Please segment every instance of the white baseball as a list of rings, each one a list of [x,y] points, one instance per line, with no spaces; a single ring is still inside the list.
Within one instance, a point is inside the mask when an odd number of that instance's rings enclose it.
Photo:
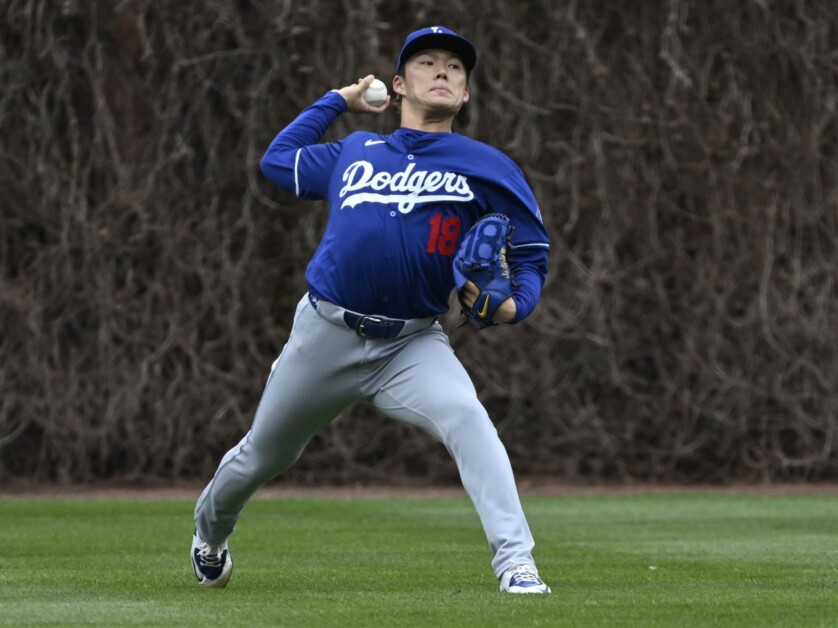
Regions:
[[[364,100],[373,106],[380,106],[387,100],[388,93],[386,85],[380,79],[374,79],[366,90],[364,91],[363,96]]]

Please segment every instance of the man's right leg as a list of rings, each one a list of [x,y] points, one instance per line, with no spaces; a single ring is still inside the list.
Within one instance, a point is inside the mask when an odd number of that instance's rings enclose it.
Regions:
[[[261,486],[287,469],[298,459],[309,440],[345,407],[359,398],[356,378],[349,374],[348,367],[360,361],[358,352],[363,350],[359,337],[348,328],[344,329],[323,319],[305,298],[299,304],[290,338],[280,356],[274,364],[254,418],[252,428],[239,443],[225,454],[214,476],[199,498],[195,510],[195,528],[201,539],[212,546],[221,546],[231,534],[246,502]]]

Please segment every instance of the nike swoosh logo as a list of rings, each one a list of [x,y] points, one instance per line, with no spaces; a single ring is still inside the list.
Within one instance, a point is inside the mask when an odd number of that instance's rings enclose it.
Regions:
[[[484,303],[481,309],[477,311],[478,318],[486,318],[488,313],[488,309],[490,297],[490,295],[486,295]]]
[[[367,140],[364,144],[364,146],[370,146],[378,144],[387,143],[383,140]]]

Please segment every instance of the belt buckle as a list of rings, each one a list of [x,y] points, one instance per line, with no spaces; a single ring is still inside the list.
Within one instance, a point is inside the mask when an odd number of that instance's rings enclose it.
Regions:
[[[364,325],[367,321],[376,324],[383,324],[384,320],[380,318],[373,316],[362,316],[357,322],[355,330],[358,335],[362,337],[369,337],[364,331]]]

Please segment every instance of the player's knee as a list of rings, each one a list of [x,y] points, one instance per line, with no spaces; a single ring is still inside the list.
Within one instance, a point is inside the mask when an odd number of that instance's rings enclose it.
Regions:
[[[449,405],[444,412],[445,420],[444,438],[447,444],[458,442],[463,438],[478,438],[482,436],[497,437],[497,432],[485,409],[476,399],[472,401],[462,399]]]

